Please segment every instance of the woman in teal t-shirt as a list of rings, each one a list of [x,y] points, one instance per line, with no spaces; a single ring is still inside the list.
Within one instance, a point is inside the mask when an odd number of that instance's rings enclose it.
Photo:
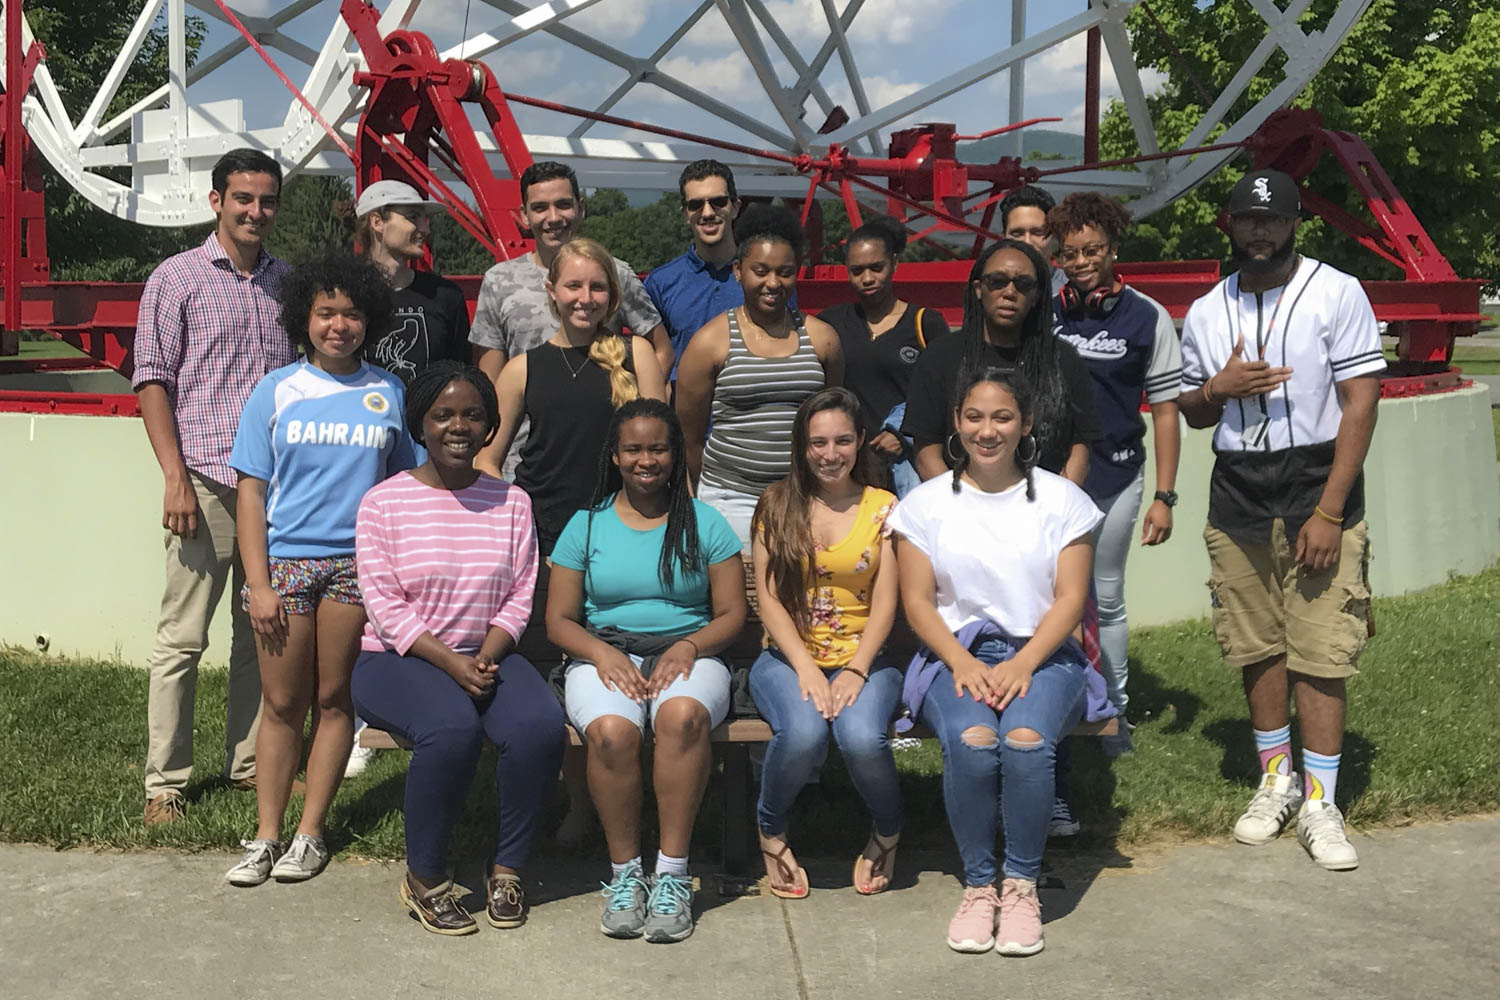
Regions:
[[[715,655],[737,638],[747,616],[740,540],[723,516],[689,494],[683,432],[674,411],[658,400],[638,399],[619,407],[611,421],[592,502],[568,521],[554,548],[546,617],[548,639],[570,656],[565,683],[565,713],[588,746],[588,786],[606,835],[612,870],[601,928],[607,936],[666,942],[684,940],[693,930],[691,882],[686,871],[692,828],[711,766],[710,732],[729,713],[730,671]],[[653,783],[658,804],[660,845],[654,873],[648,880],[641,864],[639,826],[642,797],[640,747],[648,716],[655,742]]]

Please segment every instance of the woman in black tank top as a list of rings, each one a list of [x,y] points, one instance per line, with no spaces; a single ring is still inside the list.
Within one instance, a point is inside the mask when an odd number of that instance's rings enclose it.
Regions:
[[[570,516],[585,505],[593,488],[599,458],[613,411],[629,399],[645,397],[665,400],[665,380],[648,340],[613,333],[605,325],[618,309],[622,294],[610,254],[596,242],[582,237],[565,244],[554,259],[546,283],[551,309],[561,324],[556,334],[547,342],[507,362],[496,382],[501,418],[500,432],[475,464],[497,477],[522,417],[530,420],[530,435],[521,453],[515,482],[531,496],[541,553],[546,558]]]

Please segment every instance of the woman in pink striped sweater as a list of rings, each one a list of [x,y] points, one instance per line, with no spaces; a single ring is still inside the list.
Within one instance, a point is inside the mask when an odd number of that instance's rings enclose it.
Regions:
[[[413,437],[428,448],[427,462],[368,491],[359,507],[356,543],[358,576],[369,618],[351,683],[356,708],[369,723],[405,737],[413,744],[404,802],[408,869],[399,889],[400,899],[428,931],[458,936],[478,930],[447,870],[447,844],[486,738],[499,748],[497,775],[500,803],[495,850],[486,884],[486,919],[499,929],[520,926],[527,915],[520,874],[559,767],[565,739],[563,712],[538,671],[513,649],[530,615],[539,561],[530,499],[520,487],[475,471],[472,460],[496,433],[500,417],[493,384],[473,367],[446,361],[429,366],[407,389],[406,421]]]

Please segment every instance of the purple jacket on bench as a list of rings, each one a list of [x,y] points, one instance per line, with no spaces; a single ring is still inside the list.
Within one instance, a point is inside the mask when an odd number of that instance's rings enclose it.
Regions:
[[[924,645],[915,654],[906,672],[903,687],[903,700],[909,712],[896,720],[895,729],[900,734],[912,729],[926,694],[945,662]],[[1117,716],[1117,710],[1108,700],[1106,686],[1102,675],[1090,666],[1081,648],[1074,639],[1068,638],[1053,655],[1071,655],[1084,662],[1086,690],[1085,720],[1092,722]],[[1006,657],[1012,656],[1025,643],[1010,636],[994,622],[982,620],[965,624],[955,635],[961,645],[971,651],[987,639],[998,639],[1010,647]]]

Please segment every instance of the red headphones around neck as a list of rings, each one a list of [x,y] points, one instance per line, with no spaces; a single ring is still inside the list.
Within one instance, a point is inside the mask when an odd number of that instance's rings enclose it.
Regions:
[[[1063,285],[1058,294],[1063,313],[1068,316],[1077,318],[1088,317],[1098,319],[1105,319],[1120,301],[1124,288],[1124,282],[1117,275],[1112,285],[1099,287],[1083,295],[1069,282]]]

